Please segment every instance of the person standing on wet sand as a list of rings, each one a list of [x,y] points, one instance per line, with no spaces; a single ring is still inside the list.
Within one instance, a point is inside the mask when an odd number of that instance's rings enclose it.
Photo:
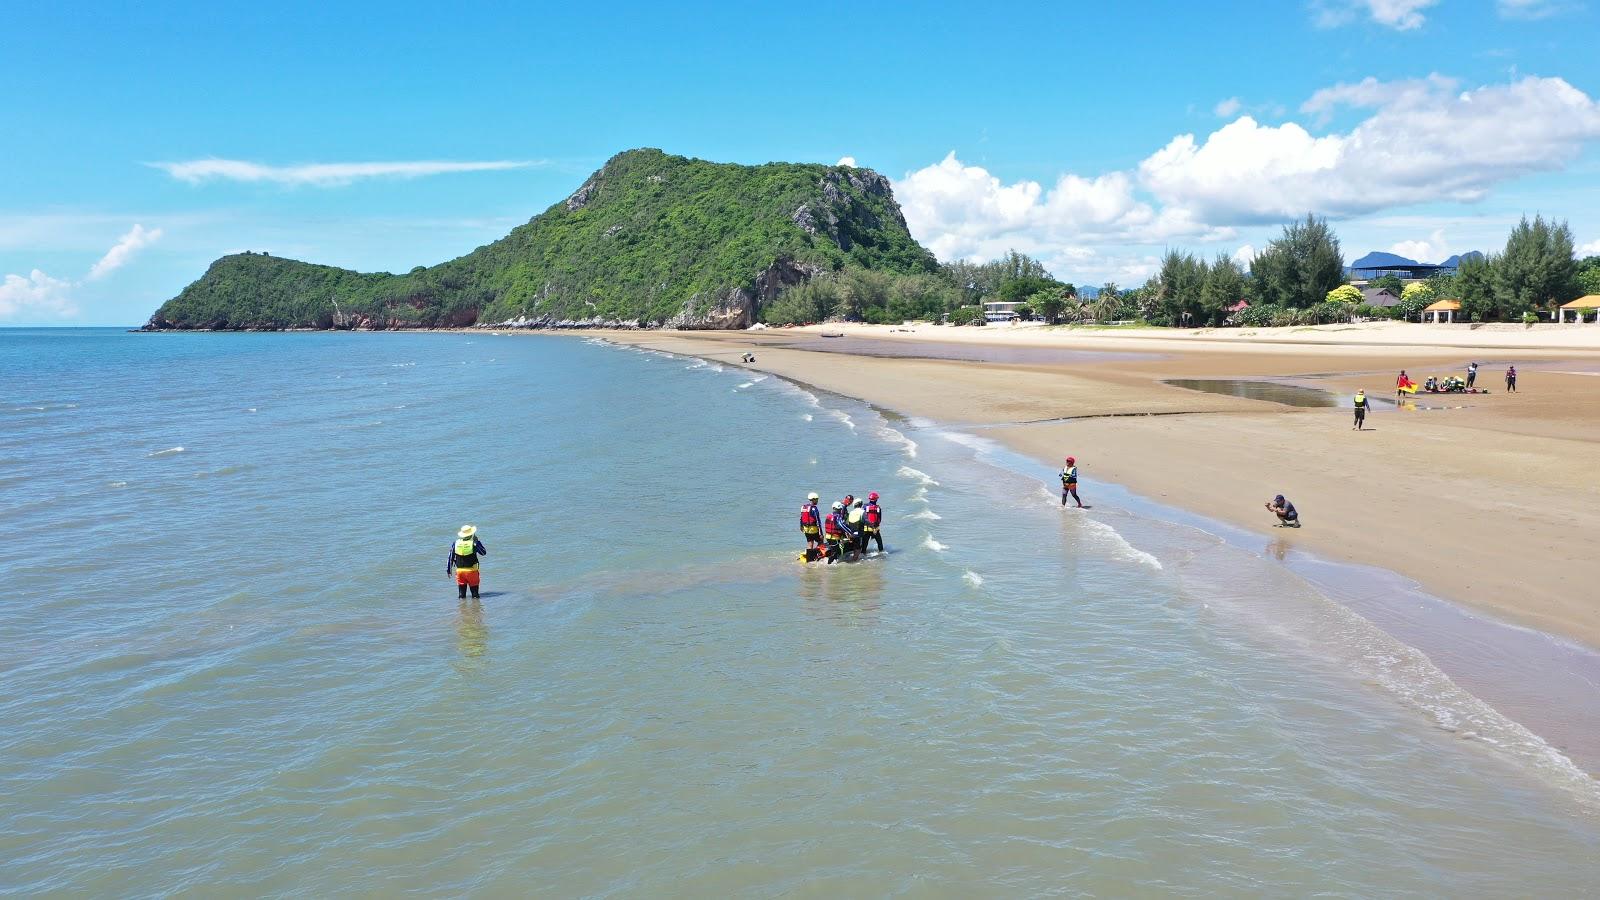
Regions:
[[[479,598],[480,582],[479,557],[486,555],[486,550],[482,542],[476,536],[476,527],[472,525],[464,525],[458,532],[457,539],[452,545],[450,554],[447,559],[447,577],[453,574],[458,588],[458,599],[465,599],[469,589],[473,598]]]
[[[1469,390],[1473,388],[1478,368],[1477,362],[1471,362],[1467,368],[1466,386]]]
[[[1076,508],[1085,508],[1077,494],[1078,478],[1078,469],[1074,457],[1068,456],[1065,460],[1065,465],[1060,474],[1062,485],[1062,506],[1066,507],[1069,496],[1076,504]]]
[[[1406,393],[1415,393],[1415,384],[1409,376],[1406,371],[1402,369],[1399,374],[1396,381],[1396,396],[1397,402],[1402,399]],[[1411,387],[1410,391],[1406,390]]]
[[[1517,374],[1514,365],[1508,367],[1505,373],[1505,379],[1506,389],[1508,393],[1516,392]]]
[[[1364,430],[1364,420],[1368,406],[1368,400],[1363,389],[1359,389],[1354,397],[1354,423],[1353,430]]]

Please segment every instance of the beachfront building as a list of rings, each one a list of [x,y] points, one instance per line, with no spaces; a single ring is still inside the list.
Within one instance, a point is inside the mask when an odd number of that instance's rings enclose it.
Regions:
[[[1016,311],[1020,307],[1027,304],[1020,301],[991,301],[983,303],[983,311],[986,320],[990,322],[1007,322],[1017,320],[1019,316]]]
[[[1453,299],[1442,299],[1431,304],[1423,310],[1424,321],[1431,317],[1432,323],[1454,323],[1454,313],[1461,311],[1461,302]]]
[[[1557,311],[1557,321],[1579,323],[1583,321],[1586,314],[1594,313],[1596,309],[1600,309],[1600,295],[1587,295],[1562,305]],[[1567,318],[1569,309],[1571,313],[1571,319]],[[1600,317],[1596,317],[1596,322],[1600,324]]]
[[[1363,299],[1361,304],[1375,307],[1386,308],[1396,306],[1401,299],[1387,288],[1377,288],[1369,286],[1361,289]]]

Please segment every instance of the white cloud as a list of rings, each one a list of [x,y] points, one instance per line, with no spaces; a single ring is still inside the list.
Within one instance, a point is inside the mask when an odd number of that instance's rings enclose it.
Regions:
[[[842,156],[835,165],[840,166],[857,167],[857,160],[852,156]]]
[[[1313,0],[1312,7],[1315,22],[1319,27],[1330,28],[1349,24],[1364,15],[1379,24],[1401,31],[1413,30],[1421,27],[1425,22],[1423,11],[1436,4],[1439,0]]]
[[[1197,221],[1228,224],[1276,221],[1313,211],[1338,217],[1420,202],[1471,201],[1482,198],[1494,184],[1523,174],[1558,169],[1578,155],[1586,143],[1600,138],[1600,104],[1560,78],[1525,77],[1514,82],[1454,94],[1455,82],[1437,76],[1392,84],[1372,80],[1320,90],[1302,108],[1309,112],[1325,112],[1343,106],[1376,110],[1348,132],[1315,136],[1296,123],[1265,127],[1246,115],[1200,141],[1188,134],[1179,136],[1139,165],[1141,184],[1167,207],[1184,210]]]
[[[1242,107],[1242,103],[1238,97],[1230,97],[1217,103],[1213,110],[1215,115],[1222,118],[1230,118],[1239,112]]]
[[[1580,3],[1561,0],[1496,0],[1496,10],[1502,18],[1512,19],[1533,20],[1547,18],[1582,8]]]
[[[381,178],[413,178],[453,173],[508,170],[543,165],[543,161],[403,161],[305,164],[288,166],[275,166],[239,160],[219,159],[202,159],[188,161],[148,163],[153,167],[163,170],[176,179],[193,185],[214,180],[248,182],[264,182],[298,186],[332,187],[346,185],[360,179]]]
[[[1600,238],[1577,247],[1577,256],[1600,255]]]
[[[1442,229],[1435,229],[1427,240],[1408,240],[1397,242],[1389,248],[1390,252],[1412,259],[1420,263],[1434,263],[1441,262],[1448,257],[1448,246]]]
[[[54,278],[35,268],[27,277],[11,274],[6,275],[0,285],[0,320],[20,319],[69,318],[78,312],[70,296],[72,283]]]
[[[99,280],[128,262],[138,250],[158,240],[162,233],[161,228],[147,229],[136,223],[90,268],[81,282],[52,277],[38,269],[33,269],[27,277],[7,273],[0,285],[0,320],[36,320],[46,318],[69,318],[77,315],[78,309],[72,297],[73,291],[87,281]]]
[[[1131,169],[1094,174],[1064,173],[1051,184],[1025,179],[1008,183],[981,166],[965,164],[952,152],[940,162],[905,174],[894,186],[913,234],[941,259],[993,259],[1012,248],[1064,266],[1091,265],[1133,267],[1143,262],[1105,250],[1110,245],[1156,247],[1173,241],[1204,242],[1231,238],[1243,227],[1275,225],[1313,211],[1340,220],[1422,203],[1480,200],[1497,185],[1528,173],[1559,170],[1600,136],[1600,104],[1562,79],[1531,77],[1465,91],[1451,78],[1434,75],[1390,83],[1371,79],[1320,90],[1303,103],[1302,112],[1318,117],[1355,111],[1355,120],[1343,129],[1319,134],[1294,121],[1271,127],[1245,115],[1204,136],[1179,135]],[[1401,242],[1406,255],[1436,261],[1450,252],[1442,232],[1425,241]],[[1458,244],[1470,246],[1490,220],[1475,214],[1449,230]],[[1435,215],[1419,219],[1385,241],[1427,233],[1459,220]],[[1071,267],[1057,275],[1083,277]]]
[[[963,164],[952,151],[941,162],[910,173],[895,183],[895,192],[913,233],[941,259],[990,259],[1012,248],[1028,252],[1097,240],[1158,242],[1175,237],[1216,238],[1223,232],[1192,221],[1182,209],[1158,210],[1135,196],[1135,182],[1127,172],[1113,172],[1090,178],[1072,174],[1063,174],[1049,190],[1031,179],[1006,184],[982,167]]]
[[[1240,246],[1232,255],[1233,260],[1245,269],[1249,269],[1257,254],[1257,249],[1252,245],[1247,243]]]
[[[161,228],[146,229],[140,224],[135,224],[104,256],[93,265],[85,277],[89,280],[98,280],[127,263],[137,251],[157,241],[162,235]]]

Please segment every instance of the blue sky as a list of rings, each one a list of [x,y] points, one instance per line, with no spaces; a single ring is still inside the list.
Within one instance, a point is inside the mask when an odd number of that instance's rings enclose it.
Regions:
[[[1600,254],[1600,15],[1585,0],[1320,0],[1307,4],[820,4],[759,10],[757,4],[400,4],[146,5],[8,4],[0,16],[0,324],[137,324],[224,253],[249,249],[361,269],[398,271],[451,258],[494,239],[566,195],[614,152],[643,145],[724,162],[853,160],[892,177],[915,234],[943,258],[986,258],[1013,246],[1043,258],[1058,276],[1078,283],[1140,283],[1166,246],[1249,257],[1294,213],[1314,210],[1333,219],[1350,258],[1376,248],[1427,258],[1498,246],[1519,215],[1541,213],[1569,220],[1579,243]]]

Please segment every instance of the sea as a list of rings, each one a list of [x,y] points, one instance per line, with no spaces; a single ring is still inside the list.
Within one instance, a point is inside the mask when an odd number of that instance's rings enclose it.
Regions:
[[[1047,469],[1006,454],[983,433],[915,419],[734,366],[575,336],[475,333],[134,334],[112,329],[0,330],[0,575],[0,893],[126,895],[946,896],[1128,895],[1573,896],[1593,893],[1600,873],[1600,790],[1582,768],[1280,559],[1087,480],[1088,511],[1063,510]],[[798,508],[810,490],[827,499],[881,492],[888,553],[846,565],[803,565]],[[461,525],[475,524],[486,547],[481,602],[458,601],[445,558]]]

